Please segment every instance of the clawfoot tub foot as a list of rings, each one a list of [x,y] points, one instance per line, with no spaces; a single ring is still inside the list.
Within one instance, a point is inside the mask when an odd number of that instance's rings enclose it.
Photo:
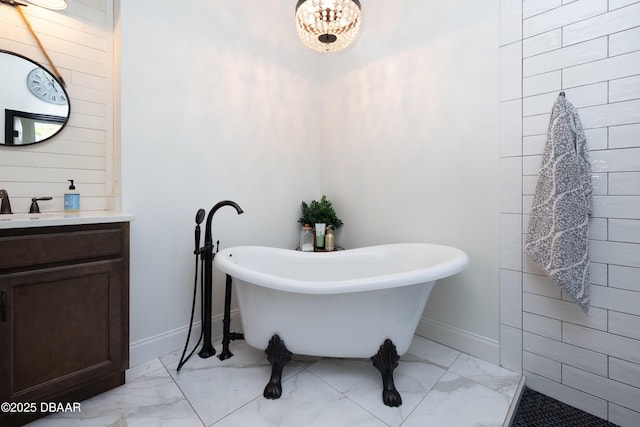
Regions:
[[[394,384],[393,375],[393,370],[398,366],[398,362],[400,358],[398,354],[395,346],[390,339],[386,339],[383,345],[381,345],[378,353],[371,358],[373,365],[381,372],[383,383],[383,389],[382,396],[384,404],[391,407],[399,407],[402,403],[402,399]]]
[[[291,360],[292,353],[288,351],[280,337],[276,334],[271,339],[265,352],[272,367],[272,371],[270,380],[264,390],[263,396],[268,399],[277,399],[281,397],[282,391],[281,379],[284,366]]]

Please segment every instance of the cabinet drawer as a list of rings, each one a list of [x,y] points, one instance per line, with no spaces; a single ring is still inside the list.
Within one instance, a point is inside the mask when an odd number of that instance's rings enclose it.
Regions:
[[[78,226],[71,231],[71,227],[65,227],[63,233],[56,226],[45,232],[42,228],[39,234],[5,235],[0,235],[0,246],[2,253],[0,257],[0,270],[35,266],[45,264],[52,264],[76,260],[119,256],[123,251],[124,238],[122,227],[118,226],[103,228],[95,228]]]

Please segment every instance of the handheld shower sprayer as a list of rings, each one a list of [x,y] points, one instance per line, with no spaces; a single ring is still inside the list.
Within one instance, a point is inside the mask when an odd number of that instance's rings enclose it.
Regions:
[[[195,231],[195,247],[194,254],[198,254],[200,250],[200,244],[201,230],[200,225],[203,221],[206,213],[204,209],[199,209],[197,212],[195,219],[196,224]]]
[[[187,357],[186,355],[192,331],[194,317],[197,292],[198,274],[198,259],[204,260],[205,256],[203,252],[204,248],[200,248],[201,229],[199,225],[203,222],[206,213],[204,209],[199,209],[196,214],[195,220],[196,224],[195,231],[195,247],[194,254],[196,255],[195,266],[194,288],[191,315],[186,343],[176,370],[179,372],[181,368],[193,354],[202,340],[203,336],[202,332],[201,332],[197,343],[191,352]],[[201,271],[201,279],[205,273]],[[204,289],[203,283],[200,288]]]

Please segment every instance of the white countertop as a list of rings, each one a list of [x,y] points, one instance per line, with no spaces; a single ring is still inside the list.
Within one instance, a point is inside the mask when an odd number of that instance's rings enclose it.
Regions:
[[[76,214],[66,214],[63,212],[48,212],[37,214],[17,213],[19,214],[6,214],[0,215],[0,229],[8,229],[38,227],[91,224],[103,223],[126,222],[134,221],[134,216],[128,213],[109,211],[82,211]]]

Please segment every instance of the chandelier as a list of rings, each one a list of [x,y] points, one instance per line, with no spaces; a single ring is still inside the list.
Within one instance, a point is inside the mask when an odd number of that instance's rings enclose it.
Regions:
[[[298,0],[296,7],[296,24],[299,36],[304,45],[312,49],[322,52],[335,52],[346,48],[356,37],[360,25],[361,7],[359,0]]]

